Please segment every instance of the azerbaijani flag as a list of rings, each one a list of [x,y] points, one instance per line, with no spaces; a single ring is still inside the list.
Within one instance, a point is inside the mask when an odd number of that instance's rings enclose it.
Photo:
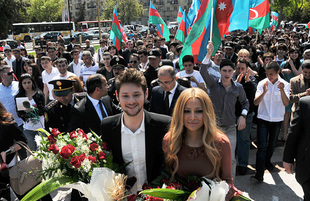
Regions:
[[[263,30],[264,29],[269,27],[270,25],[269,3],[269,1],[267,0],[253,0],[250,4],[249,24],[249,28],[250,27],[257,29],[259,29],[258,30],[260,34]]]
[[[197,63],[202,62],[207,53],[207,49],[206,49],[208,42],[210,38],[211,18],[211,14],[213,5],[214,5],[214,1],[212,0],[202,0],[201,5],[198,11],[196,19],[193,24],[188,35],[181,53],[179,61],[180,69],[182,70],[183,69],[183,65],[182,60],[185,55],[193,55],[196,64]],[[214,30],[213,34],[213,38],[212,40],[215,48],[217,49],[221,43],[221,39],[218,30]]]
[[[112,23],[110,29],[111,30],[110,33],[109,39],[111,39],[118,50],[122,49],[121,48],[121,43],[123,39],[123,33],[122,28],[119,21],[117,13],[116,4],[114,10],[113,14]]]
[[[182,20],[183,14],[183,12],[180,5],[179,8],[177,19],[178,24],[180,24]]]
[[[310,28],[310,21],[305,28],[306,30],[306,28]]]
[[[184,10],[182,19],[178,29],[176,33],[175,39],[179,40],[183,45],[185,41],[188,34],[189,26],[188,17],[187,19],[186,11]]]
[[[198,0],[192,0],[192,3],[189,9],[187,17],[188,17],[189,22],[190,26],[192,26],[196,18],[196,16],[200,7],[200,1]]]
[[[271,11],[272,21],[271,28],[272,26],[272,31],[276,29],[278,25],[278,20],[279,14],[277,12]]]
[[[156,9],[153,5],[151,1],[150,2],[149,20],[150,25],[151,24],[156,24],[159,36],[160,35],[165,37],[166,41],[170,41],[169,40],[170,33],[168,28],[166,24]]]
[[[222,39],[224,35],[236,30],[241,30],[245,31],[248,29],[249,25],[249,19],[250,1],[248,0],[215,0],[216,4],[216,9],[215,9],[217,25],[220,32],[220,35]]]

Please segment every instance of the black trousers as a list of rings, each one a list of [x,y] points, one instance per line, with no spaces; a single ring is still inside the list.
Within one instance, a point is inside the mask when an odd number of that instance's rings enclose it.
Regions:
[[[310,201],[310,179],[308,179],[305,183],[301,184],[302,187],[304,192],[304,201]]]

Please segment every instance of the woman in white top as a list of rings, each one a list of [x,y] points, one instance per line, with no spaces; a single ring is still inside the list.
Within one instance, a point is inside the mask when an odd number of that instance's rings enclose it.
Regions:
[[[44,118],[43,114],[44,102],[44,95],[37,87],[33,79],[30,74],[26,73],[20,76],[19,85],[19,92],[16,96],[15,98],[22,97],[27,97],[29,101],[30,104],[23,104],[23,106],[29,109],[18,111],[18,116],[22,118],[24,122],[23,121],[24,134],[27,139],[28,143],[28,147],[29,146],[31,150],[36,150],[37,146],[35,140],[35,136],[40,134],[39,133],[39,132],[35,130],[39,128],[44,128]]]

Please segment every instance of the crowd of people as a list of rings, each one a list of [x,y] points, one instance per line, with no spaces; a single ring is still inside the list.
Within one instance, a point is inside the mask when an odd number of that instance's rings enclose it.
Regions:
[[[286,142],[283,164],[288,173],[292,171],[295,159],[297,163],[297,180],[303,188],[306,200],[310,199],[309,151],[310,145],[309,133],[303,129],[304,115],[308,115],[301,107],[309,110],[310,80],[310,37],[308,28],[302,32],[286,29],[272,31],[268,29],[261,34],[251,34],[238,30],[226,36],[216,51],[211,41],[207,47],[207,54],[201,63],[196,63],[193,55],[186,55],[180,59],[183,45],[170,34],[170,40],[154,35],[135,37],[126,43],[122,42],[120,51],[110,40],[100,39],[100,48],[94,48],[87,39],[84,47],[73,38],[67,48],[60,42],[41,41],[35,48],[36,58],[22,51],[23,47],[12,49],[4,43],[4,58],[1,62],[0,73],[1,77],[0,92],[0,131],[1,173],[16,163],[16,159],[10,154],[21,148],[13,142],[20,140],[26,142],[33,151],[37,149],[36,139],[39,134],[36,128],[57,128],[62,132],[69,132],[79,128],[87,132],[93,131],[101,136],[110,146],[114,162],[122,166],[129,163],[123,171],[130,177],[136,177],[136,181],[132,188],[133,192],[140,191],[144,183],[149,183],[159,175],[164,166],[170,170],[172,180],[177,175],[183,177],[192,175],[225,180],[231,188],[225,199],[229,201],[237,190],[233,184],[236,174],[243,175],[247,172],[251,142],[257,144],[256,163],[256,174],[248,178],[255,183],[263,183],[265,170],[271,171],[275,168],[271,160],[276,144]],[[76,191],[72,191],[71,200],[85,199]],[[1,178],[8,182],[7,175],[1,174]],[[253,126],[257,128],[257,133],[251,133]],[[182,58],[182,67],[178,64]],[[303,100],[303,104],[298,103]]]

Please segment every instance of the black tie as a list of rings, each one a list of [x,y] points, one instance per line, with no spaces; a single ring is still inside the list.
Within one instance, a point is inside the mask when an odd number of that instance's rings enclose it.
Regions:
[[[172,93],[170,91],[166,91],[165,100],[164,99],[165,109],[165,114],[169,115],[170,114],[169,109],[169,95]]]
[[[106,114],[104,110],[102,104],[104,103],[100,100],[99,99],[99,104],[101,113],[102,115],[102,119],[106,117]]]

